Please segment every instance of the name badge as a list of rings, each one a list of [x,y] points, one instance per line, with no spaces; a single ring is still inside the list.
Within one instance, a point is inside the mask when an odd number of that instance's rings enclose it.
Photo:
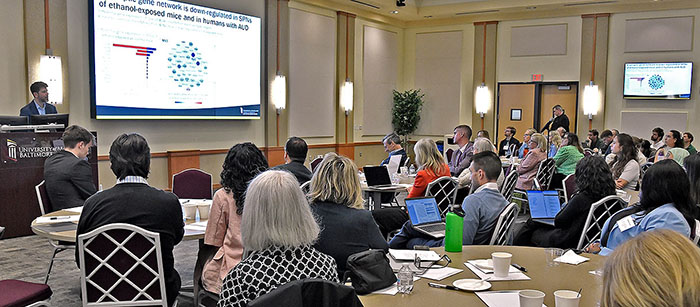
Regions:
[[[503,149],[506,150],[508,150],[509,145],[507,144],[505,145],[504,145]]]
[[[635,226],[635,221],[633,217],[632,216],[628,216],[626,217],[621,219],[616,223],[621,232],[623,232]]]

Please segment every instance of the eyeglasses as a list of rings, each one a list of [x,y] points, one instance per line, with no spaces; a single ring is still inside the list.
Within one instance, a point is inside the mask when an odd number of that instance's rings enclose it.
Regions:
[[[428,265],[424,265],[420,258],[421,257],[416,256],[414,259],[414,264],[416,268],[426,270],[432,268],[442,268],[447,267],[451,262],[451,260],[446,254],[436,261],[427,261]]]

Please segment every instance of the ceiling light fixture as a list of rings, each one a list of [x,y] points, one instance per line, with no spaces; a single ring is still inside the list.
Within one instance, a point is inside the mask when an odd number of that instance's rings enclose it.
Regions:
[[[394,10],[390,12],[393,14],[397,14],[400,12],[398,10]]]

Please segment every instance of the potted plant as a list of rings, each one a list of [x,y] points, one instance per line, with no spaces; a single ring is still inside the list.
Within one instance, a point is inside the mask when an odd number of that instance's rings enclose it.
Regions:
[[[407,148],[408,136],[413,133],[417,129],[420,119],[420,112],[424,103],[423,98],[425,94],[421,93],[421,89],[414,89],[401,92],[394,90],[393,91],[392,124],[394,131],[402,137],[402,145]]]

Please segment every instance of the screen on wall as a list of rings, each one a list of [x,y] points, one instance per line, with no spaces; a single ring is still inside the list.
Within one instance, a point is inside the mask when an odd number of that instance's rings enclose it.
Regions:
[[[623,95],[625,99],[691,99],[692,62],[674,62],[672,63],[626,63],[624,73],[624,86]]]
[[[91,112],[92,118],[103,119],[241,119],[260,118],[261,94],[261,18],[253,16],[175,1],[155,0],[89,0],[90,24]]]

